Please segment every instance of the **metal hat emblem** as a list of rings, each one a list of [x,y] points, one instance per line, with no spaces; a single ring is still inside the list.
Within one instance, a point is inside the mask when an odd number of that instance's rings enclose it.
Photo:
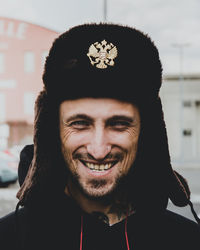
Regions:
[[[109,66],[114,66],[114,59],[117,57],[118,53],[116,46],[115,46],[111,43],[109,43],[105,40],[104,40],[99,43],[100,42],[96,42],[90,46],[87,55],[89,58],[92,65],[95,66],[100,69],[104,69],[108,67]]]

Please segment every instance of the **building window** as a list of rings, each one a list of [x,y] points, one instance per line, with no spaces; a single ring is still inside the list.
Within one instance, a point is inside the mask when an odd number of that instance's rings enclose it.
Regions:
[[[5,71],[5,57],[4,53],[0,53],[0,73],[4,73]]]
[[[195,106],[198,107],[200,107],[200,100],[196,100],[195,102]]]
[[[186,101],[183,101],[183,106],[186,107],[191,107],[192,106],[192,102],[188,100],[184,100]]]
[[[25,72],[30,73],[34,72],[35,68],[35,58],[34,53],[30,51],[26,51],[24,55],[24,70]]]
[[[0,79],[0,88],[8,89],[12,89],[16,88],[17,84],[18,83],[14,80],[13,79],[3,80]]]
[[[192,134],[192,130],[190,129],[184,129],[183,131],[183,135],[186,136],[191,136]]]
[[[5,122],[6,114],[6,97],[4,93],[0,93],[0,123],[1,123]]]
[[[28,92],[27,91],[24,95],[24,113],[27,115],[33,115],[34,113],[34,109],[35,97],[34,93]]]

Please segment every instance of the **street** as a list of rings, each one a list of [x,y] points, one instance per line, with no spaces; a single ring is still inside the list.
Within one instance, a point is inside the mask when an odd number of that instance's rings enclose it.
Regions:
[[[16,194],[19,187],[18,183],[14,184],[12,184],[8,187],[2,188],[0,188],[0,217],[4,216],[5,215],[14,210],[16,205],[18,201],[16,197]]]

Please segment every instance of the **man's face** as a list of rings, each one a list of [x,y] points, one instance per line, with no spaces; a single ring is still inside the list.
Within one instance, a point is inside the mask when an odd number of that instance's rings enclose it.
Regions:
[[[60,106],[60,132],[62,152],[66,163],[71,173],[71,178],[75,180],[79,188],[87,197],[94,198],[103,197],[113,192],[118,184],[120,179],[127,175],[136,157],[138,141],[140,130],[140,115],[137,107],[129,103],[123,102],[114,99],[100,98],[102,99],[88,98],[64,101]]]

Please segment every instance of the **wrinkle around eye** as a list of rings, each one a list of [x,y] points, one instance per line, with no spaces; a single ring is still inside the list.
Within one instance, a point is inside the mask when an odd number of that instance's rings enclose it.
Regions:
[[[140,129],[137,127],[133,127],[129,128],[125,129],[127,130],[123,130],[126,132],[133,138],[138,138],[140,133]]]
[[[116,131],[123,132],[130,131],[132,130],[136,132],[134,133],[138,133],[139,130],[140,132],[140,126],[139,128],[138,124],[131,124],[127,125],[120,125],[110,126],[111,129]]]
[[[64,143],[75,131],[73,131],[73,129],[65,127],[64,126],[61,130],[60,134],[61,138],[61,139]]]

